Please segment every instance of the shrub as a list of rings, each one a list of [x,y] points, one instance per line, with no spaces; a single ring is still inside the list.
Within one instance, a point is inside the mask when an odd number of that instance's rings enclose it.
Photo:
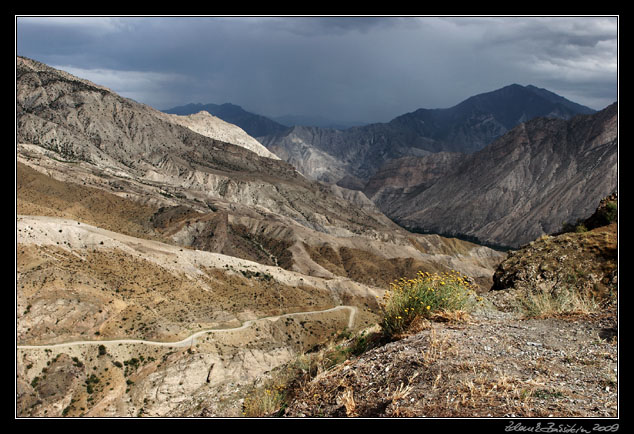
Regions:
[[[408,279],[402,278],[394,282],[384,296],[380,304],[383,312],[381,327],[386,336],[392,337],[405,331],[410,324],[418,317],[429,318],[435,314],[461,310],[470,310],[480,298],[475,294],[474,287],[469,281],[468,277],[452,270],[452,273],[432,274],[419,271],[416,279]]]
[[[273,386],[256,389],[244,399],[243,406],[243,415],[247,417],[259,417],[272,416],[282,409],[284,401],[283,387],[280,385]]]
[[[615,201],[611,201],[606,204],[603,214],[606,224],[609,224],[616,221],[618,216],[618,209],[617,202]]]
[[[583,233],[588,231],[587,227],[582,223],[580,223],[576,225],[574,229],[576,233]]]

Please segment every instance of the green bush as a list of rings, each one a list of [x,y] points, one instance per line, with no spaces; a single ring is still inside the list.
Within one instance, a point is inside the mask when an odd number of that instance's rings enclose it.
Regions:
[[[611,201],[606,204],[603,214],[606,224],[614,223],[617,219],[618,213],[618,206],[616,201]]]
[[[405,331],[415,318],[420,317],[427,318],[436,313],[463,310],[470,310],[480,299],[475,293],[473,285],[468,281],[468,277],[452,270],[451,273],[434,274],[419,272],[416,279],[401,279],[391,284],[391,288],[386,292],[381,303],[383,317],[380,325],[384,333],[390,337],[394,336]]]

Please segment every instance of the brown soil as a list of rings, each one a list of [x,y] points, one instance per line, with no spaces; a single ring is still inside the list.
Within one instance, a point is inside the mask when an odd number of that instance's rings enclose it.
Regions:
[[[320,246],[310,246],[304,243],[304,247],[314,261],[336,275],[348,277],[356,281],[370,285],[387,288],[389,284],[402,277],[408,278],[416,276],[417,271],[436,272],[449,271],[449,268],[436,263],[419,261],[413,258],[387,258],[374,254],[370,251],[345,247],[334,248],[327,244]]]
[[[17,214],[28,215],[36,215],[69,218],[116,232],[132,236],[149,239],[165,240],[155,234],[150,224],[150,217],[157,212],[156,208],[99,189],[68,182],[59,181],[35,170],[24,164],[18,162],[16,167],[17,201]]]
[[[27,245],[18,247],[19,294],[18,299],[18,343],[58,342],[79,339],[100,339],[131,338],[154,340],[174,340],[178,337],[183,338],[192,331],[229,324],[235,326],[239,314],[246,313],[253,318],[300,311],[327,309],[335,305],[330,292],[310,287],[284,285],[263,272],[241,272],[210,268],[205,269],[205,274],[195,279],[183,273],[176,273],[144,259],[116,250],[102,249],[82,252],[82,257],[61,247]]]

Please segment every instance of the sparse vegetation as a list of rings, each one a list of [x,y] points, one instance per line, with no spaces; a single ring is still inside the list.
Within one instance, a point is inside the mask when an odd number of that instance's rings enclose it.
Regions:
[[[242,414],[246,417],[264,417],[281,415],[289,402],[297,392],[301,391],[309,382],[320,374],[335,368],[348,360],[384,343],[382,332],[372,328],[358,333],[354,333],[347,329],[333,336],[331,340],[307,353],[302,354],[291,362],[277,369],[269,380],[249,392],[243,401]]]
[[[617,220],[618,212],[618,205],[616,201],[611,201],[606,204],[604,215],[605,219],[605,224],[609,224],[614,222]]]
[[[90,377],[85,381],[86,389],[87,393],[91,394],[94,392],[94,388],[100,381],[100,380],[94,373],[90,375]]]
[[[587,230],[586,226],[584,225],[583,220],[578,220],[577,222],[573,223],[565,222],[562,224],[562,228],[560,232],[558,233],[564,233],[575,232],[579,233],[586,232]]]

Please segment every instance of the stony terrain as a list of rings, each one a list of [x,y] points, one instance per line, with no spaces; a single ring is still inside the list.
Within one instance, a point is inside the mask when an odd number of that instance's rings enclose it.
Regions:
[[[196,132],[208,137],[224,142],[242,146],[259,155],[274,159],[279,159],[279,157],[271,152],[243,130],[237,126],[224,121],[217,117],[212,115],[205,111],[201,111],[190,115],[173,115],[169,116],[169,120],[184,126]]]
[[[527,320],[487,311],[473,314],[463,322],[430,323],[422,330],[408,337],[371,350],[324,373],[302,387],[284,412],[285,417],[384,417],[549,418],[605,418],[618,416],[618,354],[615,334],[616,312],[606,311],[599,315]]]

